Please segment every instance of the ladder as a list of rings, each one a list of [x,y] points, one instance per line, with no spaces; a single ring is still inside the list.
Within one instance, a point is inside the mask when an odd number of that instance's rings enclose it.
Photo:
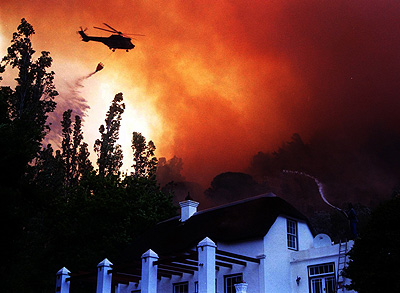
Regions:
[[[338,262],[337,271],[337,292],[345,292],[345,286],[344,288],[345,282],[345,276],[343,276],[343,269],[346,268],[347,264],[347,241],[346,239],[343,243],[340,239],[339,246]]]

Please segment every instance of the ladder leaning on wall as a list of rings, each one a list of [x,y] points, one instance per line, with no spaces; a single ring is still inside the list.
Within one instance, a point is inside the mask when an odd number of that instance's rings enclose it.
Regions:
[[[337,269],[337,292],[345,292],[345,276],[343,276],[343,270],[346,268],[347,264],[347,240],[343,241],[345,242],[340,241],[339,244],[338,264]]]

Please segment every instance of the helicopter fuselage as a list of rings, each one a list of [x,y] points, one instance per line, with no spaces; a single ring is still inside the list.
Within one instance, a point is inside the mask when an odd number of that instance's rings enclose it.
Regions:
[[[82,30],[78,32],[82,36],[82,41],[87,42],[89,41],[100,42],[104,44],[110,48],[111,50],[115,51],[115,49],[123,49],[128,51],[129,50],[134,48],[136,46],[131,42],[131,38],[125,37],[118,34],[114,34],[108,37],[98,37],[90,36],[86,35],[84,31]]]

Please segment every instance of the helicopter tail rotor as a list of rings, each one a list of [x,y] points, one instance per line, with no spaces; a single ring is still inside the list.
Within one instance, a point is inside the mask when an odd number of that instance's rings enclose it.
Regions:
[[[77,33],[81,35],[82,39],[82,41],[87,42],[89,41],[89,37],[85,34],[85,32],[87,29],[86,27],[84,30],[81,26],[80,29]]]

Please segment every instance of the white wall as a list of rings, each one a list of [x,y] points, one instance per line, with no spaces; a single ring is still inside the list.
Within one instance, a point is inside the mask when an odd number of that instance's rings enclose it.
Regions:
[[[278,216],[275,222],[270,229],[268,233],[264,238],[265,260],[265,292],[271,293],[290,292],[295,280],[290,279],[291,274],[290,269],[290,257],[293,250],[289,249],[287,245],[287,228],[286,217],[282,216]],[[298,245],[299,249],[307,249],[312,246],[313,236],[306,223],[301,221],[297,221],[298,237]]]
[[[227,275],[239,273],[243,273],[243,279],[248,285],[247,292],[260,292],[260,265],[256,263],[251,262],[247,262],[246,266],[237,265],[233,264],[233,268],[231,269],[221,267],[217,274],[217,293],[224,293],[224,276]],[[233,243],[217,243],[217,249],[230,252],[247,256],[255,258],[263,253],[264,246],[263,245],[263,239],[255,239],[247,241]]]

